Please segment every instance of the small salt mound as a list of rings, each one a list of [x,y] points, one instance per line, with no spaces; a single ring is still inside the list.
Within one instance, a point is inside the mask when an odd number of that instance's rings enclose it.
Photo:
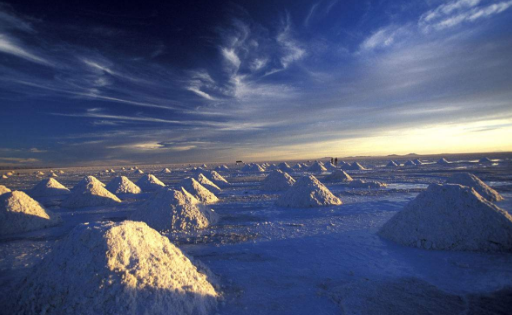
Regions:
[[[161,174],[162,173],[168,174],[172,172],[171,171],[169,168],[165,168],[161,170]]]
[[[308,169],[309,172],[324,172],[328,170],[323,166],[323,164],[321,162],[316,162],[312,164]]]
[[[72,188],[72,191],[77,190],[81,190],[81,191],[85,190],[87,186],[91,183],[96,183],[102,186],[103,187],[105,187],[105,184],[104,184],[93,176],[86,176],[78,183]]]
[[[409,160],[405,162],[404,165],[407,166],[416,166],[415,162],[411,160]]]
[[[158,192],[150,199],[144,203],[134,212],[130,218],[132,220],[145,222],[151,227],[159,231],[186,231],[207,228],[209,225],[218,222],[218,216],[214,211],[200,204],[198,200],[184,189],[181,190],[163,189]]]
[[[269,165],[265,167],[266,172],[267,171],[271,171],[279,169],[279,167],[275,164],[269,164]]]
[[[296,170],[300,170],[304,167],[299,163],[298,163],[296,164],[292,167],[292,168]]]
[[[479,163],[492,163],[493,161],[487,157],[485,157],[481,159],[480,158]]]
[[[221,165],[219,166],[218,166],[214,169],[217,171],[229,171],[229,167],[225,165]]]
[[[399,166],[398,163],[394,162],[396,161],[391,160],[386,166],[387,167],[394,168],[392,167],[397,167]]]
[[[65,172],[63,170],[59,170],[58,174],[59,173],[60,174],[64,174]]]
[[[205,204],[210,204],[218,202],[219,200],[215,195],[203,186],[197,181],[193,178],[187,178],[181,181],[179,185],[181,186],[188,192],[201,202]]]
[[[166,185],[153,175],[149,174],[145,175],[139,179],[136,183],[136,185],[142,189],[142,191],[149,192],[158,190],[165,186]]]
[[[104,173],[108,173],[111,172],[107,169],[108,170],[104,170]]]
[[[246,164],[241,170],[241,171],[246,172],[263,172],[265,171],[260,165],[256,164]]]
[[[205,172],[204,175],[211,181],[218,186],[222,188],[222,187],[226,187],[230,186],[230,183],[221,175],[215,171],[211,171],[209,172]]]
[[[2,175],[2,179],[8,179],[9,177],[5,175]]]
[[[301,178],[287,191],[277,200],[277,205],[285,207],[294,207],[299,208],[314,207],[334,205],[341,205],[342,203],[340,199],[336,197],[321,183],[313,176],[309,175]]]
[[[333,173],[327,176],[326,176],[324,180],[328,182],[350,182],[353,180],[352,177],[342,170],[335,170]]]
[[[42,176],[44,176],[44,173],[41,171],[39,171],[35,173],[35,175]]]
[[[457,173],[459,174],[454,174],[449,178],[447,179],[446,183],[451,184],[457,184],[470,187],[476,190],[481,196],[490,201],[500,201],[504,198],[496,191],[490,187],[473,174],[467,173]]]
[[[107,184],[106,189],[114,194],[138,194],[142,192],[140,188],[126,177],[124,176],[118,176],[114,178]]]
[[[384,183],[383,183],[376,181],[375,181],[354,180],[349,183],[349,187],[354,188],[366,188],[370,189],[375,188],[384,188],[388,186]]]
[[[4,175],[8,176],[12,176],[15,174],[12,172],[8,172]]]
[[[419,160],[420,159],[415,159],[413,162],[417,165],[421,165],[424,163]]]
[[[362,165],[357,162],[353,162],[350,166],[349,169],[352,170],[366,170],[366,168],[362,166]]]
[[[272,191],[276,191],[287,190],[295,184],[295,180],[287,173],[280,170],[274,170],[263,180],[261,186],[263,190]]]
[[[110,169],[110,173],[115,173],[115,170],[114,169]]]
[[[0,195],[2,195],[6,193],[11,192],[11,190],[5,186],[1,185],[0,186]]]
[[[205,274],[201,273],[185,255],[165,237],[141,222],[126,221],[119,223],[87,223],[78,225],[59,243],[25,280],[16,300],[17,308],[11,313],[26,314],[190,314],[206,315],[215,310],[218,295]]]
[[[104,188],[103,184],[92,176],[88,176],[80,183],[73,188],[72,193],[61,205],[62,207],[69,208],[77,208],[101,206],[110,206],[115,205],[121,202],[119,198]],[[87,179],[87,184],[80,184]]]
[[[69,194],[70,190],[61,184],[53,178],[49,178],[42,180],[35,186],[29,191],[29,195],[33,197],[44,197],[64,195]]]
[[[486,200],[473,189],[469,187],[451,184],[440,185],[432,183],[427,190],[421,193],[383,226],[379,232],[381,236],[403,245],[429,249],[498,252],[504,251],[508,252],[512,251],[512,217],[507,212]]]
[[[326,169],[332,171],[337,169],[337,167],[333,164],[330,162],[326,163],[325,162],[324,166]]]
[[[438,164],[445,165],[451,163],[449,162],[444,158],[442,158],[438,160],[437,163]]]
[[[208,166],[205,164],[201,165],[202,168],[206,169]]]
[[[141,175],[145,173],[143,171],[139,169],[134,169],[136,170],[132,173],[136,175]]]
[[[283,163],[278,164],[278,167],[281,171],[286,172],[293,172],[293,170],[289,165],[289,164],[285,162],[281,162]]]
[[[218,193],[221,192],[221,188],[207,178],[203,173],[198,173],[200,174],[196,174],[194,177],[200,184],[210,191],[214,193]]]
[[[19,191],[12,192],[8,192],[0,195],[0,235],[26,232],[41,229],[59,224],[61,221],[60,217],[50,211],[45,209],[43,206],[23,192]]]

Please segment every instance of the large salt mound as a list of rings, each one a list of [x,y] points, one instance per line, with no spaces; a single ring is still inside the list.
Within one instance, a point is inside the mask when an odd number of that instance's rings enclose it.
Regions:
[[[383,237],[403,245],[429,249],[498,252],[503,251],[512,252],[512,217],[505,211],[485,199],[470,187],[450,184],[441,185],[432,183],[427,189],[406,205],[404,209],[391,218],[381,229],[378,233]]]
[[[141,191],[145,191],[149,192],[158,190],[165,186],[166,185],[153,175],[149,174],[145,175],[139,179],[136,183],[136,185],[140,187],[143,190]]]
[[[263,180],[261,186],[262,190],[273,191],[277,191],[286,190],[295,184],[295,180],[287,173],[280,170],[274,170]]]
[[[205,204],[210,204],[218,202],[219,200],[215,195],[203,186],[197,181],[193,178],[187,178],[180,182],[180,186],[181,186],[188,192],[201,202]]]
[[[285,162],[281,162],[283,163],[278,164],[277,168],[284,172],[293,172],[293,170],[289,165],[289,164]]]
[[[324,178],[325,181],[330,182],[350,182],[353,180],[352,177],[342,170],[335,170],[334,172]]]
[[[287,207],[294,207],[298,208],[313,207],[335,205],[341,205],[342,203],[340,199],[336,197],[321,183],[313,176],[309,175],[301,178],[287,191],[277,200],[277,205]]]
[[[490,201],[500,201],[504,198],[496,191],[490,187],[473,174],[467,173],[457,173],[459,174],[454,174],[449,178],[447,179],[446,183],[451,184],[457,184],[470,187],[472,188],[484,198]]]
[[[114,178],[107,184],[106,189],[114,194],[138,194],[142,192],[140,188],[126,177],[124,176],[118,176]]]
[[[312,164],[308,169],[309,172],[324,172],[328,170],[319,162],[316,162]]]
[[[159,231],[167,231],[171,230],[178,231],[185,231],[205,228],[218,221],[218,216],[214,211],[201,205],[198,200],[184,189],[180,190],[162,189],[154,196],[141,205],[131,216],[131,220],[146,222],[151,227]]]
[[[105,184],[104,184],[93,176],[86,176],[72,188],[72,191],[78,190],[83,191],[89,184],[94,183],[95,183],[103,187],[105,187]]]
[[[216,308],[217,293],[205,275],[201,273],[184,254],[165,237],[141,222],[126,221],[119,223],[105,223],[81,224],[74,228],[65,239],[58,243],[52,251],[35,269],[27,278],[19,291],[19,297],[16,302],[18,308],[12,313],[27,314],[173,314],[208,314]]]
[[[33,197],[44,197],[64,195],[69,194],[70,190],[61,184],[53,178],[49,178],[42,180],[35,186],[29,191],[29,195]]]
[[[0,185],[0,195],[2,195],[6,193],[11,192],[11,190],[5,186],[4,185]]]
[[[210,191],[214,193],[218,193],[221,192],[221,188],[214,183],[206,177],[203,173],[198,173],[200,174],[196,174],[194,178],[203,186]]]
[[[354,188],[369,188],[367,189],[376,188],[384,188],[388,186],[384,183],[383,183],[376,181],[352,180],[354,181],[350,181],[349,186],[349,187]]]
[[[23,192],[19,191],[12,192],[8,192],[0,195],[0,235],[26,232],[41,229],[55,225],[61,222],[61,218],[48,210],[45,210],[43,206]]]
[[[116,196],[103,187],[103,184],[91,176],[88,177],[89,182],[84,185],[82,184],[77,185],[72,191],[71,195],[67,199],[62,202],[61,206],[68,208],[80,208],[84,207],[107,206],[116,205],[122,201]]]

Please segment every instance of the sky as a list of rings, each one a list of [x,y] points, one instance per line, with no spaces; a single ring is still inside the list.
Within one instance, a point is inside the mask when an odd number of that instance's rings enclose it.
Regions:
[[[302,159],[335,156],[512,151],[512,0],[393,1],[331,0],[311,1],[289,0],[228,1],[224,0],[188,1],[34,1],[17,0],[0,4],[0,166],[53,166],[253,161]]]

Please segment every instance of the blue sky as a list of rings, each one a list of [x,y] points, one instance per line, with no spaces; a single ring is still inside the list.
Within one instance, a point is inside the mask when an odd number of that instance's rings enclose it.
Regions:
[[[132,4],[110,1],[50,1],[0,2],[0,165],[93,165],[137,163],[213,162],[218,161],[292,159],[333,156],[458,152],[509,151],[512,145],[512,1],[468,0],[442,1],[181,1],[148,1]]]

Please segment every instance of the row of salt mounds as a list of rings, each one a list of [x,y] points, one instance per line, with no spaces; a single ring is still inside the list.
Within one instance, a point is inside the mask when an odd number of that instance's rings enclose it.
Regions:
[[[45,209],[42,205],[23,192],[19,191],[12,192],[8,192],[0,195],[0,235],[26,232],[41,229],[59,224],[61,220],[59,216],[50,211]]]
[[[449,178],[447,179],[446,183],[451,184],[458,184],[463,186],[467,186],[472,188],[484,198],[490,201],[502,201],[503,197],[496,191],[490,187],[473,174],[467,173],[457,173],[459,174],[454,174]]]
[[[215,195],[193,178],[187,178],[180,182],[180,186],[184,188],[188,192],[201,202],[205,204],[212,204],[218,202],[219,200]]]
[[[261,185],[263,190],[270,191],[278,191],[287,190],[294,185],[296,181],[287,173],[280,170],[274,170],[263,180]]]
[[[170,172],[172,171],[168,168],[165,168],[161,170],[161,173],[166,174],[172,173]]]
[[[220,187],[225,187],[230,186],[230,183],[221,175],[218,172],[214,171],[204,171],[203,174],[205,176],[216,185]]]
[[[67,208],[77,208],[101,206],[108,206],[115,205],[121,202],[119,198],[107,190],[101,182],[92,176],[88,176],[74,187],[70,196],[62,202],[61,206]]]
[[[217,171],[229,171],[229,167],[225,165],[221,165],[219,166],[218,166],[214,169]]]
[[[362,166],[362,165],[357,162],[353,162],[352,164],[345,163],[347,164],[343,167],[342,168],[346,170],[366,170],[366,168]]]
[[[243,167],[242,167],[241,171],[246,172],[263,172],[265,171],[260,165],[256,164],[248,164]]]
[[[349,182],[353,181],[352,177],[342,170],[335,170],[334,172],[324,178],[325,181],[330,182]]]
[[[161,189],[161,188],[167,186],[152,174],[148,174],[141,177],[138,181],[137,179],[136,185],[142,189],[142,191],[148,192],[152,192]]]
[[[203,186],[210,191],[214,193],[219,193],[221,192],[221,188],[211,181],[202,173],[199,173],[195,175],[195,179]]]
[[[507,212],[488,201],[478,194],[473,188],[452,184],[432,184],[427,189],[406,205],[404,209],[391,218],[381,229],[378,233],[383,237],[403,245],[429,249],[475,251],[495,252],[512,251],[512,218]]]
[[[277,165],[278,169],[284,172],[293,172],[294,170],[290,167],[288,163],[284,162],[281,163]]]
[[[0,195],[1,195],[11,192],[11,190],[5,186],[4,185],[0,185]]]
[[[349,182],[349,187],[356,188],[365,188],[369,189],[376,188],[383,188],[387,187],[387,184],[376,181],[366,181],[357,179]]]
[[[142,192],[141,188],[139,187],[127,178],[128,177],[122,176],[118,176],[114,178],[106,185],[106,189],[114,194],[138,194]]]
[[[33,197],[41,197],[58,196],[70,194],[70,190],[61,184],[53,178],[50,178],[42,180],[35,186],[29,191],[29,195]]]
[[[307,170],[310,172],[324,172],[328,170],[324,167],[323,163],[316,161],[318,162],[314,162]]]
[[[80,224],[71,231],[67,237],[57,244],[50,254],[37,266],[35,271],[28,276],[20,290],[15,312],[22,314],[148,314],[194,314],[205,315],[216,309],[218,295],[205,274],[199,272],[197,268],[182,252],[165,237],[141,222],[126,221],[119,223],[104,223]]]
[[[144,203],[134,212],[130,218],[132,220],[145,222],[151,227],[161,232],[168,231],[187,231],[205,228],[218,221],[218,216],[213,210],[201,205],[198,200],[184,189],[179,190],[165,189],[159,191],[155,196]]]
[[[321,183],[313,176],[309,175],[301,178],[287,191],[276,201],[278,206],[302,208],[335,205],[341,205],[342,203],[340,199],[336,197]]]

